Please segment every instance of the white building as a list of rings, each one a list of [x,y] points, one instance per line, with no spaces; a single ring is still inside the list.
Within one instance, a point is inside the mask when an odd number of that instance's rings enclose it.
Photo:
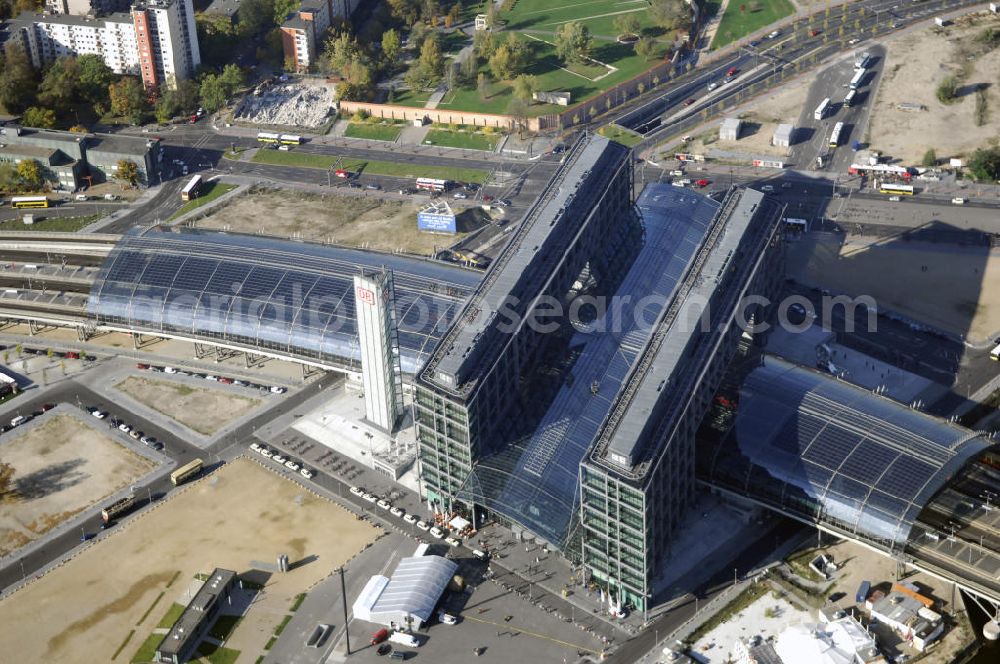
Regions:
[[[779,124],[776,128],[772,140],[772,145],[779,147],[790,147],[794,130],[794,126],[791,124]]]
[[[371,577],[353,605],[353,614],[355,618],[394,628],[415,629],[429,620],[435,606],[459,567],[455,562],[436,555],[417,555],[401,559],[391,578],[378,575]]]
[[[740,132],[742,125],[742,120],[735,118],[725,118],[722,123],[719,136],[720,140],[724,140],[735,141],[739,139]]]
[[[37,69],[60,57],[98,54],[116,74],[142,75],[144,86],[175,88],[178,81],[192,77],[201,61],[191,0],[148,0],[134,4],[130,14],[119,13],[97,18],[69,14],[49,15],[24,13],[11,25],[12,37],[20,40]]]
[[[805,623],[791,626],[781,632],[774,645],[774,650],[784,664],[797,664],[801,663],[818,664],[884,664],[885,660],[874,639],[859,622],[850,616],[829,622]]]

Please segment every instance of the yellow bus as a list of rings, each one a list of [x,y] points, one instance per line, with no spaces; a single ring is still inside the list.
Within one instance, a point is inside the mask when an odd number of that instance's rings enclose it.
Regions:
[[[198,458],[173,471],[170,476],[171,483],[176,486],[193,477],[199,473],[203,466],[203,460]]]
[[[16,196],[11,198],[11,206],[14,208],[45,208],[49,207],[49,202],[46,196]]]
[[[905,185],[882,182],[879,188],[879,193],[894,195],[907,195],[909,196],[914,194],[914,187],[911,185]]]

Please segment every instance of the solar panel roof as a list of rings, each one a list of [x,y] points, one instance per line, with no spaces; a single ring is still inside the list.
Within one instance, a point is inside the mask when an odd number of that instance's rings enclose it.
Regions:
[[[447,330],[459,306],[479,281],[480,273],[442,263],[401,256],[256,236],[184,229],[179,231],[133,231],[121,238],[103,264],[88,299],[87,312],[101,323],[125,325],[134,330],[177,335],[212,342],[229,343],[335,366],[360,367],[360,360],[353,295],[353,277],[365,269],[390,268],[394,273],[401,369],[414,374]]]
[[[893,551],[904,545],[919,511],[965,463],[991,444],[984,436],[919,412],[819,372],[767,356],[763,364],[749,373],[741,388],[733,427],[713,449],[700,449],[699,470],[706,480],[832,525]]]

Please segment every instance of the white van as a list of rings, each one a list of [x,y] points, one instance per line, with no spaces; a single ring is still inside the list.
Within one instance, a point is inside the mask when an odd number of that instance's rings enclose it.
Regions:
[[[960,197],[956,197],[951,200],[952,204],[959,205],[964,205],[965,203],[965,199]]]
[[[104,195],[104,199],[109,201],[113,201],[118,200],[118,196],[109,193]]]
[[[389,636],[388,641],[409,647],[419,647],[421,643],[414,635],[396,631]]]
[[[11,427],[16,427],[26,422],[28,418],[19,415],[12,419],[10,423]]]
[[[75,200],[78,201],[86,201],[88,200],[88,196],[84,194],[79,194],[75,196]]]
[[[764,185],[760,187],[763,192],[773,192],[775,188],[771,185]]]

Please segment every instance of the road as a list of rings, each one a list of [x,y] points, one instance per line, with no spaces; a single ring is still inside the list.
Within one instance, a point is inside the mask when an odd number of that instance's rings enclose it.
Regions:
[[[240,453],[250,441],[257,428],[293,410],[322,389],[323,381],[314,381],[301,389],[286,396],[273,406],[261,412],[206,448],[200,448],[185,441],[170,431],[116,404],[110,404],[106,398],[77,382],[70,380],[47,389],[30,390],[16,401],[16,409],[10,409],[11,417],[18,413],[29,413],[39,409],[43,403],[66,403],[76,407],[94,406],[108,410],[111,414],[107,419],[93,421],[110,427],[110,419],[117,417],[165,444],[164,454],[179,465],[196,458],[203,458],[210,469]],[[6,567],[0,568],[0,588],[6,588],[39,570],[46,565],[62,557],[81,544],[81,527],[89,536],[100,532],[101,519],[98,512],[88,516],[79,527],[62,532],[57,528],[57,535],[43,538],[41,547],[33,547],[22,557],[5,560]],[[155,501],[161,499],[174,489],[167,474],[152,481],[135,485],[136,494],[143,502],[139,509],[144,506],[149,495]]]

